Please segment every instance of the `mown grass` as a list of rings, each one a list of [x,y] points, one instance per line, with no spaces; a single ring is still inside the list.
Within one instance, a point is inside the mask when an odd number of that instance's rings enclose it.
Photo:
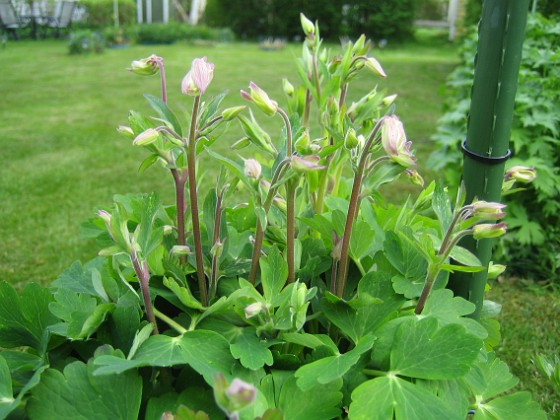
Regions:
[[[150,112],[141,94],[159,92],[159,78],[137,77],[124,70],[132,60],[154,53],[165,58],[170,94],[170,105],[180,109],[189,107],[189,99],[180,95],[179,85],[193,58],[205,55],[216,64],[215,76],[209,91],[210,95],[229,89],[225,107],[241,103],[237,92],[253,80],[269,92],[273,98],[282,99],[281,78],[296,80],[293,58],[299,55],[299,45],[289,45],[284,50],[273,52],[261,51],[256,44],[236,44],[208,47],[183,44],[168,46],[136,46],[120,50],[107,50],[101,55],[69,56],[64,41],[10,42],[0,55],[3,64],[0,86],[0,278],[18,286],[31,281],[47,284],[75,259],[87,260],[97,254],[96,244],[79,239],[79,225],[93,215],[97,206],[110,204],[114,194],[158,190],[168,202],[172,198],[172,190],[168,175],[157,167],[139,175],[137,168],[145,155],[116,133],[115,127],[126,123],[128,109]],[[421,172],[429,179],[435,176],[424,164],[432,146],[429,139],[442,112],[440,88],[456,62],[455,48],[439,37],[427,36],[416,42],[373,51],[389,75],[387,81],[364,77],[350,94],[355,98],[378,85],[381,90],[398,94],[397,109],[417,150]],[[499,351],[521,379],[522,388],[530,390],[550,413],[559,398],[530,362],[537,353],[553,354],[559,348],[558,327],[558,294],[537,294],[527,289],[498,283],[491,292],[492,298],[504,304],[502,323],[504,340]],[[398,198],[416,190],[407,183],[399,183],[390,193]],[[215,146],[223,150],[237,138],[234,128]],[[262,116],[261,123],[272,130],[279,130],[280,122]],[[201,169],[212,173],[216,167],[208,160],[203,160]]]

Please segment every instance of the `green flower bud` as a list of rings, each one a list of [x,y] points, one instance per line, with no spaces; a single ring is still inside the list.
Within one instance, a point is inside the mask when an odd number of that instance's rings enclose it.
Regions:
[[[372,57],[368,57],[365,62],[365,66],[371,71],[375,74],[376,74],[384,78],[387,77],[387,76],[380,64],[376,59]]]
[[[495,279],[499,276],[505,271],[507,267],[505,265],[497,264],[493,264],[491,261],[488,268],[488,273],[487,278],[491,280],[491,279]]]
[[[156,74],[159,69],[159,64],[163,62],[162,58],[155,55],[151,55],[150,57],[138,60],[132,61],[131,66],[128,70],[136,74],[145,76],[152,75]]]
[[[294,94],[295,90],[293,85],[285,78],[282,81],[283,90],[285,94],[289,97],[292,97]]]
[[[531,183],[536,177],[536,170],[532,167],[528,167],[517,165],[519,166],[514,166],[507,170],[504,175],[504,180],[512,180],[523,183]]]
[[[422,177],[416,170],[412,169],[406,169],[405,172],[408,176],[410,181],[414,184],[418,186],[423,187],[424,185],[424,180]]]
[[[133,139],[135,136],[133,131],[130,127],[121,125],[117,129],[118,132],[128,137]]]
[[[240,150],[250,145],[251,143],[249,137],[244,137],[238,140],[230,146],[230,149],[235,150]]]
[[[313,37],[315,33],[315,26],[312,21],[307,18],[303,13],[300,13],[300,20],[303,31],[307,37]]]
[[[501,203],[481,201],[477,201],[472,204],[473,213],[473,217],[477,218],[481,220],[499,220],[505,217],[506,213],[502,210],[507,206]]]
[[[296,155],[292,156],[290,163],[291,168],[300,173],[324,169],[326,167],[319,165],[320,157],[316,156],[306,156],[302,157]]]
[[[241,91],[241,96],[245,99],[256,104],[266,115],[273,116],[275,115],[278,109],[278,105],[277,102],[270,99],[266,92],[253,82],[251,81],[249,86],[250,90],[250,94],[242,90]]]
[[[344,146],[349,150],[353,149],[359,145],[359,142],[354,129],[350,128],[347,133],[345,137],[345,141]]]
[[[366,38],[364,34],[362,34],[354,44],[352,48],[352,53],[355,55],[361,55],[361,53],[365,45]]]
[[[308,130],[305,130],[301,135],[295,142],[294,145],[296,150],[299,154],[306,155],[310,153],[310,138]]]
[[[392,94],[394,95],[390,95],[383,98],[382,103],[385,106],[389,106],[394,103],[398,95],[396,94]]]
[[[241,112],[247,107],[245,106],[235,106],[237,107],[232,107],[225,109],[222,113],[222,117],[224,121],[230,121],[234,119]]]
[[[143,132],[138,135],[133,141],[133,145],[140,146],[145,146],[153,143],[158,140],[159,136],[159,132],[156,130],[152,128],[148,128]]]
[[[170,252],[171,254],[179,256],[187,255],[191,254],[190,248],[188,246],[184,245],[175,245],[171,248]]]
[[[501,236],[505,234],[507,230],[507,226],[504,222],[496,224],[483,224],[475,225],[472,230],[473,230],[473,237],[475,240],[496,238]]]

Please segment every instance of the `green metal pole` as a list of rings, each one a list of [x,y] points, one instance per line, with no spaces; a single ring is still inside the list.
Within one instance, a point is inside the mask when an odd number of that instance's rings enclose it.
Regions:
[[[467,202],[471,202],[476,196],[479,200],[500,201],[505,161],[508,154],[509,140],[520,61],[529,4],[530,0],[484,0],[480,26],[477,55],[475,59],[475,73],[471,98],[471,105],[467,129],[467,137],[464,146],[463,180],[465,185]],[[448,287],[456,294],[476,304],[476,310],[471,316],[476,319],[480,318],[487,278],[487,270],[476,273],[455,273],[451,276]],[[485,268],[491,259],[494,241],[489,239],[475,241],[471,238],[466,238],[460,244],[475,253]]]

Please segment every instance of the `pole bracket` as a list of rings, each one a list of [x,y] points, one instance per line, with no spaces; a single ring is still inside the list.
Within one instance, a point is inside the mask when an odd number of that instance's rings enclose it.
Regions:
[[[506,161],[511,157],[512,153],[510,149],[502,156],[493,157],[479,154],[472,151],[467,148],[466,145],[467,140],[466,139],[461,142],[461,149],[464,155],[469,157],[474,160],[491,165],[498,164],[502,163]]]

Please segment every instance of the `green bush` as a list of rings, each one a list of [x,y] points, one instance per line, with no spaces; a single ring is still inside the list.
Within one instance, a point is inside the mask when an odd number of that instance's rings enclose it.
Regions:
[[[538,173],[536,181],[522,194],[515,194],[507,197],[508,209],[507,221],[511,231],[515,233],[515,243],[512,235],[506,235],[501,245],[502,253],[512,272],[525,277],[560,281],[560,199],[560,156],[558,149],[560,141],[560,33],[558,21],[547,19],[538,14],[529,16],[526,39],[523,50],[523,59],[520,70],[511,136],[511,145],[514,155],[507,166],[522,164],[535,167]],[[437,151],[432,154],[430,166],[438,170],[445,169],[448,181],[457,183],[457,167],[462,160],[457,145],[466,135],[466,125],[473,75],[472,65],[476,49],[476,35],[475,30],[464,42],[461,55],[461,64],[451,75],[446,85],[447,107],[448,111],[441,119],[437,134],[433,138],[438,146]]]
[[[92,52],[98,53],[102,53],[104,48],[104,41],[103,37],[100,33],[87,30],[81,30],[83,31],[71,32],[69,39],[69,53],[72,55],[82,54],[86,54]]]
[[[547,17],[551,17],[554,15],[560,15],[560,0],[533,0],[530,2],[530,6],[531,10],[534,6],[534,4],[536,1],[537,11]],[[479,21],[481,14],[482,8],[482,4],[483,0],[468,0],[465,6],[465,24],[470,25],[475,24]]]
[[[418,0],[416,7],[416,19],[442,20],[442,18],[445,18],[444,14],[445,8],[449,2],[445,0]]]
[[[131,33],[136,42],[142,44],[170,44],[182,40],[192,41],[196,40],[200,40],[222,42],[228,42],[234,40],[234,35],[230,30],[226,29],[209,28],[205,26],[191,26],[191,25],[173,22],[166,24],[147,24],[137,25],[131,28]]]
[[[110,26],[114,24],[113,5],[113,0],[84,0],[80,3],[87,8],[87,26],[94,28],[98,28]],[[118,8],[119,10],[119,24],[125,26],[135,23],[136,19],[136,6],[134,0],[119,0]]]

